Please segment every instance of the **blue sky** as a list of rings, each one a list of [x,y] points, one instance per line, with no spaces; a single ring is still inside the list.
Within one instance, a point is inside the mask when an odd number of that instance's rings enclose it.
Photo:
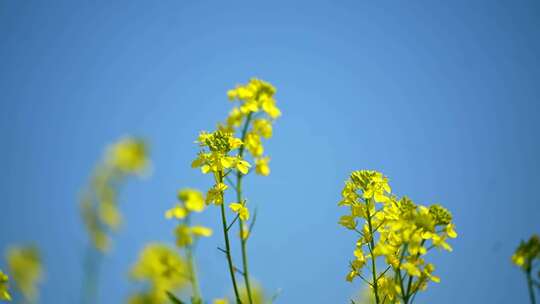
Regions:
[[[150,179],[129,182],[121,198],[126,224],[115,240],[115,248],[104,264],[100,303],[121,303],[135,286],[127,281],[126,273],[142,246],[149,241],[172,241],[173,224],[163,219],[163,213],[174,201],[176,189],[186,186],[208,188],[210,180],[188,166],[198,150],[193,142],[200,129],[211,129],[230,109],[225,90],[256,76],[272,82],[278,88],[277,99],[284,116],[275,124],[275,137],[265,145],[272,158],[272,173],[268,178],[253,177],[246,184],[248,198],[259,210],[257,226],[250,247],[252,274],[271,292],[282,289],[278,303],[345,303],[360,287],[360,282],[351,285],[343,280],[354,245],[353,235],[336,224],[343,211],[336,206],[344,180],[351,171],[364,168],[380,170],[390,177],[393,190],[423,204],[442,203],[453,212],[459,235],[452,252],[433,255],[441,281],[417,297],[417,303],[524,303],[528,300],[523,276],[508,260],[519,240],[539,231],[540,206],[534,192],[539,183],[540,77],[540,5],[535,1],[320,1],[292,2],[129,1],[80,3],[72,1],[1,1],[0,5],[0,157],[4,173],[0,175],[1,211],[0,250],[21,242],[35,242],[43,251],[47,277],[41,289],[41,303],[74,303],[79,299],[82,254],[87,240],[79,218],[77,197],[105,145],[127,134],[142,135],[151,145],[154,172]],[[220,233],[200,244],[198,255],[203,291],[209,299],[231,292],[224,259],[215,248],[223,242]],[[219,229],[217,210],[210,210],[199,218],[200,222]]]

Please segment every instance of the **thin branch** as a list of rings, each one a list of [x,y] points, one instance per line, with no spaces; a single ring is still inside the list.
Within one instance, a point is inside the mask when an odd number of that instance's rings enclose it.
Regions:
[[[235,218],[233,220],[229,225],[226,230],[229,231],[232,227],[234,223],[238,220],[239,216],[239,214],[237,214]]]
[[[226,181],[228,182],[231,187],[235,190],[237,190],[237,187],[233,181],[227,176],[225,176]]]

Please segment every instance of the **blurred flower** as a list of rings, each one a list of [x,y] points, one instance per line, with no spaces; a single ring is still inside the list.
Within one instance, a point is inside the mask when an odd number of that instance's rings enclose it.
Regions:
[[[40,254],[37,248],[32,246],[26,246],[22,247],[16,246],[8,249],[6,258],[9,272],[11,275],[15,286],[21,293],[26,300],[33,303],[38,297],[38,289],[37,285],[42,281],[43,273]]]
[[[525,271],[530,271],[534,260],[540,260],[540,236],[534,235],[526,242],[522,241],[512,256],[512,262],[521,268]]]
[[[1,269],[0,272],[0,300],[10,301],[11,300],[11,296],[8,289],[9,278],[8,277]]]
[[[83,193],[81,204],[81,214],[91,240],[95,248],[101,252],[107,252],[111,245],[110,232],[118,229],[122,222],[122,216],[118,207],[118,189],[127,177],[140,174],[147,168],[149,163],[148,156],[148,150],[145,143],[138,138],[128,137],[121,140],[107,148],[104,158],[96,167],[90,183]]]
[[[127,137],[114,144],[110,147],[108,158],[108,162],[110,166],[124,173],[129,174],[140,173],[147,167],[148,161],[147,156],[148,154],[146,145],[142,140],[130,137]]]
[[[172,248],[166,245],[157,243],[152,243],[145,246],[131,270],[130,276],[133,280],[145,282],[150,286],[147,291],[133,295],[128,302],[132,303],[168,303],[167,292],[177,292],[188,285],[190,274],[186,262],[182,256]]]

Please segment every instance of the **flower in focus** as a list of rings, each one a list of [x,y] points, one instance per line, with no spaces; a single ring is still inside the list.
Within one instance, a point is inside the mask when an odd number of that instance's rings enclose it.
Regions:
[[[244,206],[246,205],[239,203],[231,203],[229,206],[230,209],[235,213],[237,213],[241,220],[246,221],[249,219],[249,211],[247,207]]]
[[[276,89],[269,83],[259,79],[253,78],[247,84],[239,85],[234,89],[228,91],[227,95],[231,101],[237,101],[238,105],[233,108],[221,129],[234,133],[241,133],[241,138],[244,142],[246,149],[256,161],[256,173],[264,176],[269,175],[270,169],[268,165],[269,161],[269,157],[263,157],[264,150],[263,143],[263,139],[268,139],[272,137],[273,133],[273,123],[277,118],[281,116],[281,111],[276,105],[275,97]]]
[[[436,282],[441,281],[438,277],[432,274],[435,268],[433,264],[426,263],[425,257],[429,250],[436,248],[451,251],[452,249],[446,240],[457,237],[451,214],[447,209],[437,203],[429,207],[416,204],[407,197],[399,198],[391,192],[391,188],[388,182],[388,178],[379,172],[368,170],[353,171],[342,190],[342,198],[337,205],[349,208],[349,213],[342,216],[339,221],[340,225],[357,233],[358,237],[354,252],[354,259],[350,261],[346,280],[351,282],[357,277],[368,275],[373,276],[370,283],[377,302],[383,299],[393,302],[400,298],[406,304],[415,293],[426,288],[429,281]],[[378,256],[382,258],[386,264],[384,273],[379,274],[377,270],[372,268],[383,264],[377,260]],[[401,285],[406,280],[411,283]]]

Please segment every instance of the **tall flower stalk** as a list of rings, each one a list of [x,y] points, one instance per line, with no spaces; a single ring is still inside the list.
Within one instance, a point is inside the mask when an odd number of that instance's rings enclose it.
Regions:
[[[192,214],[202,212],[206,206],[204,197],[201,191],[193,189],[187,188],[179,191],[178,196],[179,202],[172,208],[168,210],[165,215],[167,219],[176,219],[178,224],[175,230],[176,242],[177,247],[184,253],[187,264],[187,269],[178,269],[178,271],[184,274],[189,280],[192,291],[191,304],[203,304],[203,299],[199,284],[194,256],[195,246],[199,238],[211,236],[213,232],[210,228],[198,225],[192,225]]]
[[[198,142],[202,150],[196,160],[192,163],[192,167],[200,167],[203,173],[213,173],[214,185],[208,192],[206,198],[207,203],[213,203],[220,206],[221,217],[225,246],[222,250],[225,254],[237,304],[242,302],[236,277],[236,272],[241,273],[243,278],[249,304],[254,304],[248,261],[247,244],[254,223],[254,219],[250,222],[250,212],[243,191],[243,179],[249,173],[251,166],[246,159],[249,153],[255,164],[255,172],[260,175],[268,175],[270,171],[269,164],[270,158],[263,155],[264,149],[261,139],[269,139],[272,135],[272,124],[281,114],[273,97],[276,90],[270,83],[257,79],[251,79],[248,84],[238,86],[227,93],[230,100],[237,103],[230,112],[225,122],[219,125],[216,131],[211,133],[201,132]],[[238,221],[239,234],[242,262],[242,270],[235,266],[231,251],[231,240],[229,232],[236,221]],[[225,192],[230,187],[234,188],[236,195],[236,200],[228,205],[229,209],[236,215],[229,223],[227,217],[227,211],[224,205]]]
[[[106,149],[104,157],[95,169],[88,186],[84,189],[80,205],[82,217],[90,239],[90,243],[86,251],[84,266],[83,290],[81,296],[81,303],[95,303],[97,297],[99,277],[99,272],[102,256],[108,252],[111,246],[112,234],[118,230],[122,221],[122,217],[118,207],[118,195],[120,188],[129,176],[141,175],[149,164],[147,147],[142,140],[131,137],[127,137],[118,141]]]
[[[269,156],[264,156],[264,148],[262,144],[262,139],[268,139],[272,137],[273,129],[272,124],[274,120],[281,116],[281,112],[277,106],[274,97],[276,90],[270,83],[257,79],[251,79],[250,82],[244,85],[240,85],[228,92],[228,96],[231,101],[239,103],[231,111],[226,121],[220,128],[240,135],[240,139],[244,144],[238,150],[238,157],[244,158],[246,150],[253,159],[256,166],[255,171],[257,174],[265,176],[269,175],[270,169],[268,164],[270,160]],[[232,206],[234,212],[240,203],[245,209],[244,215],[240,214],[239,225],[239,237],[241,246],[243,277],[249,304],[254,304],[252,292],[247,255],[247,244],[254,221],[248,226],[249,213],[247,211],[247,201],[243,195],[242,186],[244,175],[237,171],[235,182],[228,179],[230,185],[234,187],[236,191],[236,204]]]
[[[249,171],[250,164],[238,156],[231,156],[231,151],[237,149],[243,144],[241,140],[226,132],[218,130],[212,133],[202,132],[199,136],[198,143],[202,149],[198,156],[192,163],[192,167],[200,167],[203,174],[212,173],[214,181],[214,185],[207,191],[206,202],[208,204],[212,203],[220,207],[222,225],[225,244],[225,248],[223,251],[226,255],[228,267],[237,303],[241,303],[238,286],[235,274],[236,270],[232,256],[229,234],[230,226],[227,220],[226,211],[224,205],[224,192],[229,187],[224,183],[224,179],[230,172],[237,171],[244,175]],[[245,207],[235,205],[236,209],[239,214],[245,214]]]
[[[436,204],[428,207],[416,204],[407,197],[399,198],[392,193],[388,180],[381,172],[362,170],[353,172],[345,183],[342,193],[342,198],[338,205],[348,207],[350,213],[341,217],[339,223],[346,228],[355,232],[358,236],[354,252],[354,258],[350,263],[350,270],[346,277],[347,281],[352,282],[356,277],[362,280],[370,287],[375,304],[390,303],[412,303],[417,293],[427,288],[428,282],[440,282],[439,278],[433,274],[435,267],[432,263],[427,263],[425,257],[431,249],[440,248],[449,251],[453,250],[445,240],[457,237],[450,212],[440,205]]]

